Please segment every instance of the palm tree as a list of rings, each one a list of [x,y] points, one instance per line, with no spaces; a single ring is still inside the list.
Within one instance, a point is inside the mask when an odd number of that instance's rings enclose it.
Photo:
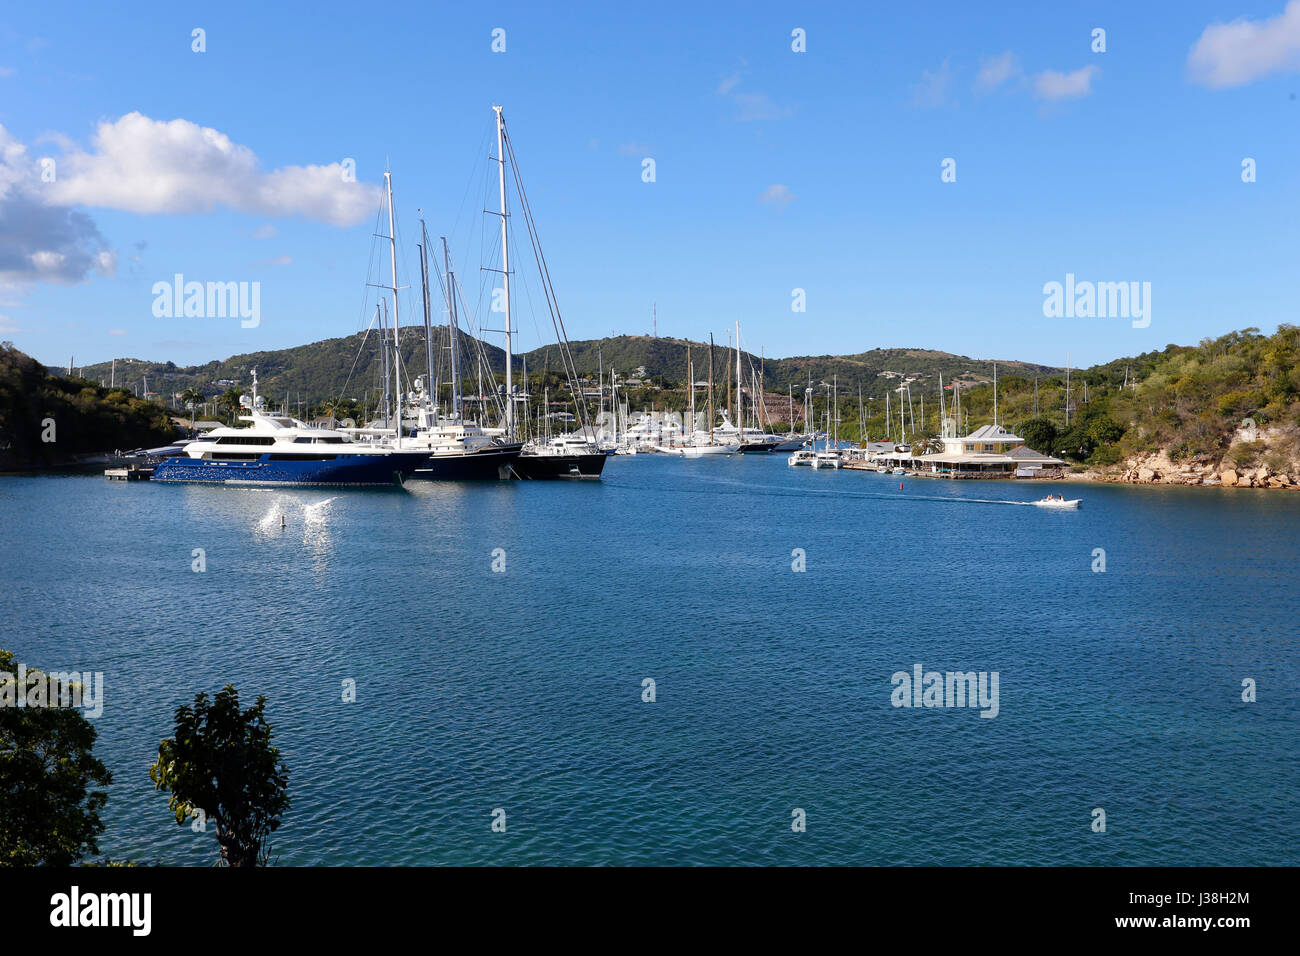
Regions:
[[[184,390],[181,396],[182,403],[188,407],[191,411],[191,436],[194,431],[194,422],[196,405],[201,404],[205,397],[201,391],[193,387],[189,387]]]
[[[233,427],[234,417],[234,413],[240,406],[240,393],[238,389],[233,387],[228,389],[217,398],[217,404],[221,407],[229,408],[231,412],[231,424]]]
[[[337,399],[331,398],[326,400],[320,405],[319,414],[334,419],[338,419],[338,414],[345,406],[341,399]]]

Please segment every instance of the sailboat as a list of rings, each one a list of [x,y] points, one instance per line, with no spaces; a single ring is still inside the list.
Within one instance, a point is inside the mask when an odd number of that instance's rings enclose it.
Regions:
[[[425,377],[416,378],[410,409],[401,399],[400,374],[398,369],[397,332],[399,323],[395,217],[391,173],[385,172],[385,180],[389,230],[388,238],[392,285],[381,287],[393,293],[394,375],[399,385],[390,420],[381,427],[354,429],[357,433],[373,438],[406,433],[408,420],[413,423],[409,434],[402,437],[404,447],[423,452],[426,456],[411,477],[432,480],[499,480],[510,477],[510,466],[521,452],[521,444],[503,440],[503,429],[489,429],[464,418],[457,359],[458,340],[455,282],[444,240],[444,266],[452,363],[452,403],[450,415],[441,416]],[[422,220],[420,252],[426,351],[430,376],[434,370],[427,253],[428,235]],[[388,417],[389,403],[386,397],[384,414]]]
[[[707,435],[693,434],[690,442],[672,449],[675,453],[685,458],[696,458],[735,454],[739,449],[739,442],[726,443],[715,439],[714,418],[714,379],[713,337],[711,333],[710,338],[708,394],[708,415],[709,427]]]
[[[499,211],[501,222],[501,267],[505,324],[505,438],[513,442],[516,433],[512,346],[513,324],[510,290],[509,243],[506,178],[507,161],[511,164],[518,203],[537,262],[538,270],[558,341],[560,354],[578,415],[579,431],[545,441],[532,441],[523,445],[520,455],[510,465],[511,475],[522,480],[553,479],[600,479],[608,456],[597,447],[595,427],[590,419],[548,271],[527,197],[525,193],[501,106],[492,106],[496,117]]]

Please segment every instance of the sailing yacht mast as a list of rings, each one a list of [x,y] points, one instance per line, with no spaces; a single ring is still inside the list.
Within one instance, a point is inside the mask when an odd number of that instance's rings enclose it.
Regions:
[[[425,333],[426,339],[427,376],[426,385],[426,406],[431,407],[436,403],[437,395],[434,386],[434,367],[430,295],[428,277],[428,237],[424,217],[420,218],[422,243],[419,245]]]
[[[690,392],[690,433],[693,434],[695,425],[695,409],[694,380],[693,363],[691,359],[691,353],[690,346],[688,343],[688,372]],[[687,434],[685,428],[683,431],[683,439],[685,439]]]
[[[504,120],[501,106],[493,106],[496,116],[499,174],[499,213],[501,220],[501,242],[503,289],[503,302],[505,314],[505,341],[506,439],[512,441],[514,434],[514,416],[512,366],[512,323],[510,303],[510,280],[507,225],[504,138]]]
[[[993,364],[993,423],[996,427],[998,423],[997,381],[997,370],[996,361]]]
[[[741,390],[742,383],[741,372],[741,359],[739,339],[739,325],[737,320],[735,324],[736,342],[736,409],[737,413],[736,424],[738,439],[742,444],[744,443]]]
[[[387,299],[381,297],[376,306],[376,313],[379,331],[379,337],[381,360],[381,378],[383,409],[383,424],[385,429],[389,426],[391,418],[391,396],[389,392],[390,383],[389,370],[389,351],[390,347],[387,337]]]
[[[450,351],[452,414],[453,419],[459,420],[461,416],[461,402],[457,353],[458,349],[458,330],[454,286],[454,274],[450,268],[446,237],[440,237],[444,255],[444,273],[446,277],[446,293],[448,309],[448,323]]]
[[[714,381],[713,377],[714,369],[714,361],[713,350],[714,346],[712,333],[710,333],[710,340],[709,355],[710,359],[709,368],[708,400],[709,412],[709,444],[713,446],[714,440],[714,412],[713,395]]]
[[[396,447],[401,448],[401,400],[400,365],[399,311],[396,262],[395,218],[391,177],[391,172],[385,171],[385,180],[388,206],[390,255],[393,301],[393,366],[394,382]]]

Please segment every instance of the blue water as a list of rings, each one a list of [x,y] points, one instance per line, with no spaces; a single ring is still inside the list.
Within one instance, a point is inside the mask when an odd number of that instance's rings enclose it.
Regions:
[[[104,672],[107,698],[96,750],[113,772],[101,853],[144,862],[210,864],[216,840],[175,824],[147,772],[178,704],[232,681],[247,701],[262,693],[290,774],[291,807],[273,845],[280,864],[1300,864],[1300,692],[1296,619],[1300,561],[1300,493],[935,481],[786,467],[785,456],[688,461],[641,456],[610,460],[602,483],[415,484],[403,490],[296,491],[107,482],[101,477],[0,478],[0,645],[34,666]],[[891,675],[920,663],[926,670],[999,672],[999,715],[987,720],[974,708],[893,708]],[[1064,488],[1085,507],[1065,513],[955,498],[1026,500]],[[1258,702],[1241,702],[1242,679],[1257,681]],[[792,809],[807,811],[807,833],[791,832]],[[341,702],[341,681],[356,680],[358,701]],[[1090,831],[1095,807],[1107,812],[1107,832]],[[506,833],[491,832],[493,809],[506,810]],[[207,571],[191,571],[194,548],[205,549]],[[1092,572],[1094,548],[1105,549],[1106,573]],[[645,677],[656,681],[656,702],[641,701]],[[806,572],[792,571],[793,549],[805,549]],[[505,572],[491,571],[495,548],[505,549]]]

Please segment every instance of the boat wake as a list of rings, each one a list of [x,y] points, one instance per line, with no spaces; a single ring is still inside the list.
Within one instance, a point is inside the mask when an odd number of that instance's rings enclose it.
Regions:
[[[257,531],[265,533],[282,528],[288,516],[296,508],[300,511],[303,523],[307,525],[319,525],[324,523],[328,515],[327,506],[342,496],[336,495],[314,503],[305,503],[291,496],[282,495],[277,497],[273,504],[257,523]]]
[[[734,479],[717,479],[701,476],[696,483],[717,486],[706,493],[743,494],[748,495],[760,491],[771,497],[807,498],[815,496],[869,500],[955,502],[1034,507],[1040,506],[1037,501],[974,498],[957,496],[917,495],[904,492],[891,494],[814,488],[795,490],[785,487],[744,482]],[[655,486],[606,479],[606,485],[620,486],[647,490]]]

